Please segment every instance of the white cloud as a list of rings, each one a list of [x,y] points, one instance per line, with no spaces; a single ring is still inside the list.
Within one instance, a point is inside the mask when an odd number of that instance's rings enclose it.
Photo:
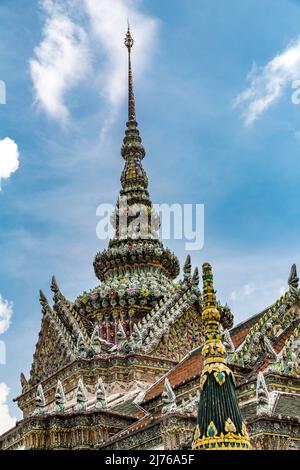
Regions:
[[[36,94],[36,99],[43,109],[54,118],[65,122],[69,115],[65,102],[65,94],[85,77],[88,70],[91,65],[91,56],[93,56],[93,80],[98,85],[102,95],[108,101],[108,116],[103,131],[111,124],[115,117],[119,106],[126,95],[127,85],[127,57],[124,41],[127,25],[127,18],[131,23],[135,42],[133,58],[135,76],[141,75],[149,61],[154,45],[157,21],[139,10],[139,0],[113,0],[113,7],[111,0],[57,0],[54,6],[53,0],[43,0],[42,4],[47,16],[43,31],[43,40],[35,50],[35,58],[30,61],[31,74]],[[101,66],[98,62],[97,58],[101,58]]]
[[[7,431],[14,426],[16,422],[16,418],[15,417],[11,417],[10,414],[8,406],[6,402],[9,393],[9,389],[5,383],[0,383],[0,435]]]
[[[299,253],[300,248],[299,244],[290,244],[288,248],[284,246],[277,246],[275,251],[265,247],[260,247],[255,250],[242,250],[235,248],[233,250],[234,254],[229,254],[221,248],[217,250],[215,248],[209,251],[204,249],[198,258],[193,259],[193,263],[201,263],[204,257],[210,260],[213,267],[215,284],[218,299],[223,304],[228,303],[235,317],[235,324],[240,322],[261,311],[276,302],[280,296],[279,291],[283,286],[285,293],[288,289],[288,279],[291,265],[299,260],[295,257],[295,253]],[[245,295],[249,290],[253,290],[252,295]],[[250,285],[252,289],[244,287]]]
[[[3,334],[9,328],[13,311],[13,305],[2,297],[0,293],[0,334]]]
[[[237,291],[232,291],[229,295],[230,300],[234,302],[237,300],[241,300],[243,298],[250,296],[255,290],[255,286],[252,284],[245,284],[241,289],[238,295]]]
[[[263,114],[273,103],[281,97],[285,89],[289,84],[292,88],[292,81],[300,79],[300,37],[291,44],[282,52],[277,55],[265,65],[262,67],[253,66],[252,70],[248,76],[250,86],[236,97],[234,101],[234,106],[240,106],[244,107],[242,115],[246,126],[249,126]]]
[[[255,290],[255,286],[252,284],[247,284],[243,286],[243,294],[246,296],[248,296],[252,294]]]
[[[7,137],[0,141],[0,191],[1,189],[1,179],[6,179],[10,177],[19,167],[19,153],[17,144],[12,140]]]
[[[232,291],[234,292],[231,292],[229,298],[230,296],[230,300],[235,301],[237,299],[237,295],[236,291]]]
[[[83,28],[74,22],[69,15],[68,2],[64,2],[58,1],[54,3],[52,0],[43,0],[41,3],[47,15],[46,21],[43,30],[43,37],[41,43],[35,49],[35,58],[30,60],[30,69],[35,91],[36,102],[51,116],[65,123],[69,115],[69,111],[64,102],[66,92],[76,85],[83,79],[87,72],[89,67],[89,59],[88,42],[86,34]]]
[[[238,294],[236,290],[232,291],[229,295],[230,301],[231,299],[234,303],[236,300],[240,300],[243,298],[250,296],[255,290],[255,288],[253,284],[245,284],[240,290]]]

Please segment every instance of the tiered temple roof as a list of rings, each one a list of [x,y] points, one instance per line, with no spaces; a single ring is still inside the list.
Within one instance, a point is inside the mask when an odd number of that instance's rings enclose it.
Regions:
[[[148,188],[148,178],[142,164],[145,153],[136,118],[131,55],[133,41],[129,28],[124,42],[128,50],[128,116],[121,154],[125,161],[121,179],[121,189],[112,221],[116,233],[106,249],[96,255],[93,268],[101,284],[71,301],[63,295],[56,280],[52,278],[53,306],[49,303],[44,293],[40,292],[42,322],[29,379],[21,374],[22,392],[16,400],[23,413],[23,419],[0,439],[0,449],[183,449],[192,447],[193,435],[195,448],[213,448],[215,444],[223,448],[233,443],[249,447],[244,422],[247,426],[253,448],[300,448],[299,408],[300,392],[300,295],[296,265],[292,267],[288,282],[288,290],[274,304],[233,328],[233,316],[228,306],[223,306],[216,300],[208,265],[204,271],[204,291],[200,291],[198,267],[193,270],[190,255],[184,264],[182,278],[176,279],[180,272],[178,258],[158,239],[159,217],[154,212]],[[211,354],[214,347],[218,354]]]

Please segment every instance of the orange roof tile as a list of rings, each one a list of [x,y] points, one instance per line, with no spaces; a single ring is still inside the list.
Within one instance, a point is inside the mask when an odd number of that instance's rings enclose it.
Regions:
[[[239,347],[240,345],[244,340],[250,329],[249,327],[245,327],[245,328],[236,332],[236,334],[233,333],[231,337],[235,348]]]
[[[176,366],[170,371],[166,374],[147,391],[144,397],[144,402],[150,400],[155,397],[160,395],[164,388],[164,379],[167,377],[171,385],[174,389],[178,385],[196,376],[200,376],[201,371],[203,363],[203,359],[201,355],[201,349],[200,347],[192,351],[188,356],[187,356]]]

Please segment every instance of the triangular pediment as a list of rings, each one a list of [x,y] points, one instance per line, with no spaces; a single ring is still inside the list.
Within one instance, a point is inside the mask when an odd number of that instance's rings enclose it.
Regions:
[[[71,349],[68,345],[59,327],[50,316],[44,316],[42,322],[40,333],[33,359],[33,362],[30,374],[30,384],[33,385],[47,378],[66,365],[72,360],[73,353]]]

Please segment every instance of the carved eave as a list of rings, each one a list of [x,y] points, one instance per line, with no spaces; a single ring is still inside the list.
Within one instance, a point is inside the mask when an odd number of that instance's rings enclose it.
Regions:
[[[26,449],[33,450],[40,450],[40,448],[52,450],[57,448],[57,442],[56,438],[57,432],[57,427],[69,434],[73,435],[69,442],[75,442],[73,449],[81,450],[82,448],[77,440],[78,429],[88,433],[87,428],[95,432],[100,442],[104,440],[104,436],[108,435],[108,430],[111,435],[118,433],[121,429],[125,429],[138,420],[137,418],[108,410],[91,410],[89,411],[73,412],[67,415],[60,413],[49,415],[41,415],[31,416],[19,421],[15,427],[4,434],[0,437],[0,450],[16,450],[20,444],[24,445],[26,441]],[[38,433],[39,437],[39,443],[37,446],[35,437]],[[96,449],[98,446],[97,442],[90,447]]]
[[[300,318],[293,321],[291,325],[285,329],[272,345],[273,353],[267,349],[258,362],[254,370],[254,372],[258,371],[269,370],[273,372],[277,372],[280,374],[285,374],[293,376],[300,376],[300,362],[299,358],[300,346]]]
[[[72,334],[77,338],[81,333],[87,343],[89,340],[89,336],[87,330],[87,324],[83,321],[81,317],[75,308],[74,304],[68,300],[66,298],[62,293],[59,288],[56,280],[54,276],[53,276],[51,285],[51,289],[54,293],[53,298],[54,304],[53,309],[57,314],[60,318],[61,321],[70,332]]]
[[[63,365],[57,370],[40,381],[44,391],[47,404],[45,414],[54,413],[55,392],[59,379],[63,385],[66,397],[69,403],[65,405],[68,413],[74,409],[68,405],[74,401],[76,387],[80,377],[84,377],[89,393],[88,410],[91,406],[90,400],[91,398],[90,393],[95,394],[95,387],[101,375],[105,384],[105,391],[108,397],[111,395],[116,397],[116,394],[132,393],[138,390],[142,391],[161,375],[171,368],[176,364],[175,361],[138,354],[123,356],[119,354],[103,354],[89,358],[77,357],[70,362]],[[34,412],[37,383],[30,385],[24,392],[13,400],[17,402],[25,417]],[[86,381],[86,370],[90,371],[89,377]],[[129,367],[131,372],[130,377],[128,374]],[[93,396],[94,401],[92,405],[95,406],[95,397]],[[114,407],[113,403],[110,403],[109,407]]]

